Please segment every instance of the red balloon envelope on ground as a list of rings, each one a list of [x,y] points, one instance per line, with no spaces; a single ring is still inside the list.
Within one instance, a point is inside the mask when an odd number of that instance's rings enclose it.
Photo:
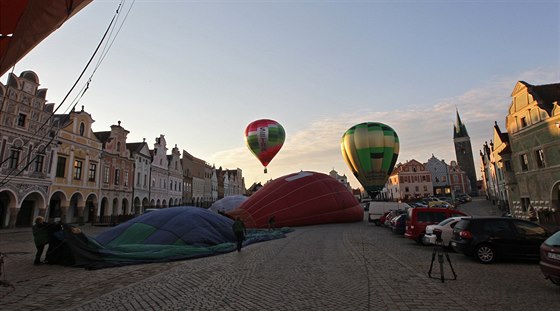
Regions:
[[[329,175],[308,171],[303,171],[298,173],[287,175],[276,179],[268,183],[250,197],[236,209],[226,212],[232,218],[239,216],[243,219],[247,227],[256,228],[263,228],[268,226],[268,221],[271,216],[275,217],[275,227],[297,226],[332,223],[354,222],[363,220],[363,209],[353,194],[338,181]]]

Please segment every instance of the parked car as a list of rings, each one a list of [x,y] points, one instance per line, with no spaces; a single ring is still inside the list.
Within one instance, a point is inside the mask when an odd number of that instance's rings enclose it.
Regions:
[[[402,214],[397,216],[391,221],[391,229],[393,233],[397,234],[402,235],[405,233],[406,225],[406,214]]]
[[[385,226],[389,228],[391,228],[392,224],[393,219],[394,220],[399,216],[406,213],[406,211],[404,210],[392,210],[394,211],[390,211],[389,214],[387,214],[385,221],[383,224]]]
[[[459,211],[446,208],[412,208],[408,209],[408,214],[406,222],[406,229],[405,236],[421,244],[425,232],[426,226],[438,223],[450,217],[467,216],[467,215]]]
[[[389,215],[391,211],[388,211],[384,213],[379,219],[379,221],[380,225],[384,225],[387,220],[387,216]]]
[[[428,245],[432,244],[436,244],[436,235],[433,230],[440,230],[441,233],[442,245],[446,247],[450,247],[451,239],[454,227],[460,220],[465,217],[460,216],[458,217],[452,217],[448,218],[437,224],[430,225],[426,226],[425,233],[423,240],[423,244]]]
[[[460,220],[453,229],[453,233],[451,245],[456,252],[475,257],[480,263],[490,263],[495,261],[497,257],[505,258],[528,259],[540,259],[540,245],[551,235],[544,227],[529,221],[519,219],[504,217],[473,217]]]
[[[373,223],[378,226],[381,225],[380,219],[383,215],[386,212],[394,210],[405,210],[411,207],[407,203],[395,202],[389,202],[374,201],[370,202],[369,201],[368,221]]]
[[[451,208],[454,206],[449,203],[445,201],[432,201],[428,202],[428,207],[433,208]]]
[[[467,194],[460,194],[458,195],[457,195],[456,199],[458,200],[462,203],[471,202],[472,200],[472,198]]]
[[[540,247],[540,268],[546,279],[548,279],[553,283],[560,286],[560,231],[558,231],[542,243]]]

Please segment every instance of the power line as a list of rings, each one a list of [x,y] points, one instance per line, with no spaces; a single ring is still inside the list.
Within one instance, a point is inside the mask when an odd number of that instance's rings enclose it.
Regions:
[[[33,158],[29,159],[32,152],[37,146],[33,146],[25,156],[8,172],[0,182],[0,187],[2,187],[13,179],[21,174],[36,160],[38,156],[44,154],[46,149],[50,146],[58,134],[61,125],[65,123],[69,117],[69,114],[65,116],[65,120],[63,122],[59,123],[55,133],[52,133],[52,129],[55,127],[51,121],[57,112],[62,106],[81,79],[89,67],[95,57],[110,31],[114,30],[113,26],[118,17],[121,6],[124,4],[125,0],[123,0],[119,5],[104,34],[91,57],[71,88],[58,106],[35,132],[32,136],[34,136],[39,133],[42,129],[50,123],[49,130],[45,131],[46,134],[41,137],[39,141],[42,142],[50,133],[51,137],[50,139],[39,152],[36,152]],[[83,96],[87,90],[94,74],[99,67],[102,61],[110,49],[116,37],[116,34],[110,45],[106,44],[101,57],[90,77],[70,106],[72,111],[74,111],[75,107]],[[126,15],[117,32],[118,34],[132,7],[132,4]],[[0,163],[0,166],[11,159],[11,155]],[[20,147],[23,151],[23,147],[31,142],[30,138]],[[25,163],[24,167],[18,171],[18,167],[23,163]]]

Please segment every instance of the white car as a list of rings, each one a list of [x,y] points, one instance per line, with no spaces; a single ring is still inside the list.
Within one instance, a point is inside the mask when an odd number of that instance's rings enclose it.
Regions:
[[[422,241],[425,245],[436,244],[436,236],[434,232],[434,229],[442,230],[441,231],[442,244],[445,248],[450,246],[453,229],[460,219],[467,218],[464,216],[462,217],[451,217],[444,220],[437,224],[429,225],[426,227],[426,231],[423,237]]]

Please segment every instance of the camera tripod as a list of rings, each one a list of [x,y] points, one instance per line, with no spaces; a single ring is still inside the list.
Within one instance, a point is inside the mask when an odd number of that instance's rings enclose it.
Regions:
[[[444,256],[449,264],[451,271],[453,274],[453,279],[447,279],[450,280],[456,280],[457,276],[451,263],[449,255],[446,250],[443,244],[443,240],[441,238],[441,230],[438,235],[436,231],[436,243],[434,244],[431,261],[430,267],[428,272],[428,276],[435,279],[440,278],[442,283],[445,281],[444,268]],[[439,277],[435,276],[432,276],[432,271],[436,255],[438,260],[439,266]]]

